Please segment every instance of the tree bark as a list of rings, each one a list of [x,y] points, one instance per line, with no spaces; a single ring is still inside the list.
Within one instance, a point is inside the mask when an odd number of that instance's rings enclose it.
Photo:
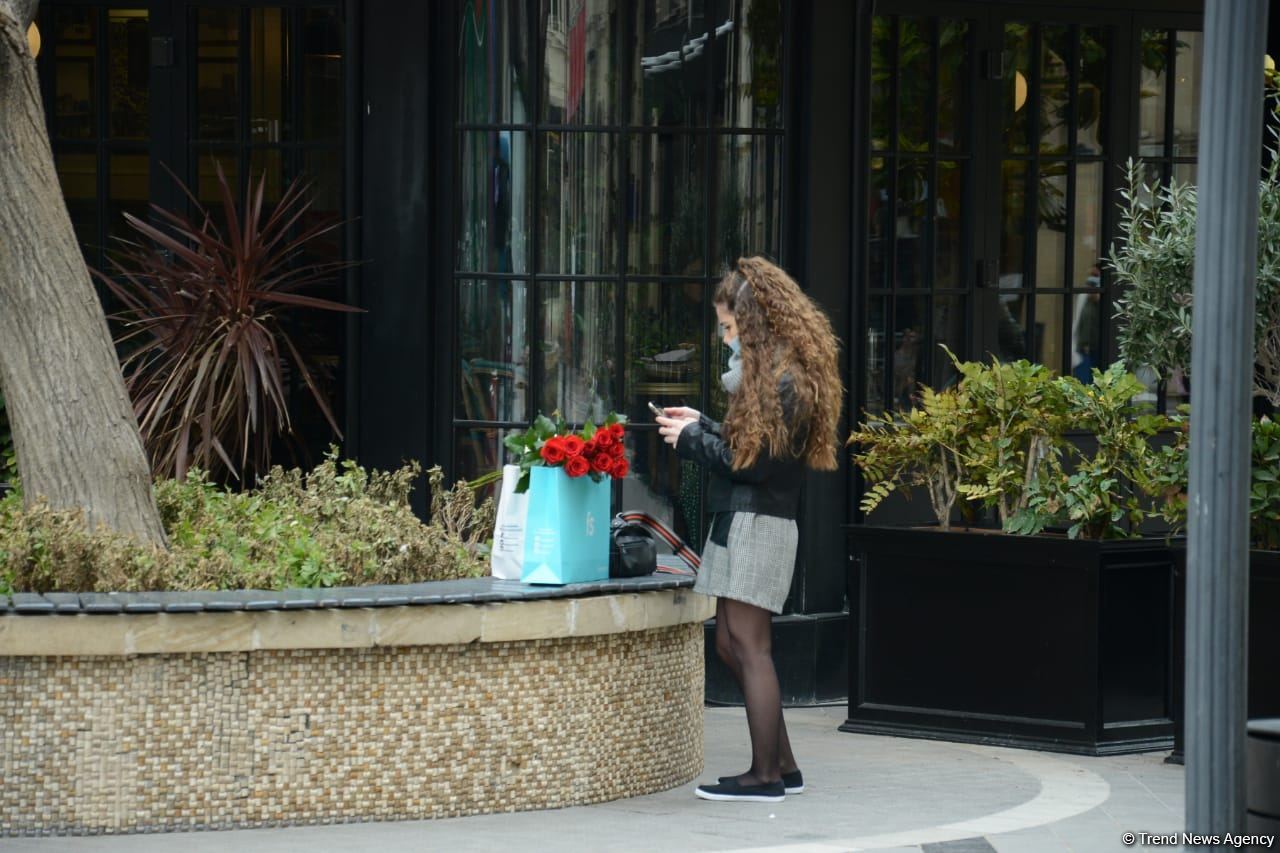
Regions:
[[[149,465],[101,305],[82,257],[62,195],[48,139],[34,61],[25,34],[35,14],[38,0],[0,0],[0,386],[4,393],[27,503],[43,495],[54,509],[81,508],[91,528],[100,523],[145,542],[164,544],[165,536],[155,502]]]

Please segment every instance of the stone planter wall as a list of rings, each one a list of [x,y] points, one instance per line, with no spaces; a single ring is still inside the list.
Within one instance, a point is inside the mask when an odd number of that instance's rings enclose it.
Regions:
[[[702,769],[703,640],[701,623],[712,614],[710,600],[681,588],[659,591],[523,602],[297,611],[0,616],[0,744],[0,832],[7,835],[116,833],[428,818],[585,804],[653,792],[688,782]]]

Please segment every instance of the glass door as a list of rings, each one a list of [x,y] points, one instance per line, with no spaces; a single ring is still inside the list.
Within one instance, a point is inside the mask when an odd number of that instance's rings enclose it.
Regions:
[[[1105,352],[1105,291],[1101,267],[1110,231],[1108,193],[1113,191],[1123,134],[1118,128],[1111,94],[1118,64],[1115,46],[1130,29],[1126,17],[1090,11],[1085,16],[1055,8],[943,2],[900,3],[871,19],[869,150],[866,205],[864,300],[859,409],[871,411],[910,407],[921,383],[944,388],[956,375],[944,346],[962,358],[1025,359],[1086,378]]]
[[[985,158],[991,169],[985,215],[991,225],[984,248],[978,318],[979,339],[975,357],[1024,358],[1089,381],[1091,368],[1104,365],[1102,272],[1111,211],[1105,201],[1114,187],[1115,173],[1107,169],[1117,142],[1111,112],[1114,47],[1120,27],[1094,11],[1077,23],[1054,9],[1052,20],[994,14],[990,29],[993,39],[988,70],[992,96]]]
[[[922,382],[941,387],[955,375],[943,346],[963,356],[969,349],[968,331],[976,263],[983,236],[981,174],[983,93],[979,86],[979,58],[987,17],[981,4],[903,4],[894,5],[895,14],[875,15],[872,21],[870,124],[870,160],[867,187],[865,340],[862,358],[865,409],[875,411],[910,406]]]

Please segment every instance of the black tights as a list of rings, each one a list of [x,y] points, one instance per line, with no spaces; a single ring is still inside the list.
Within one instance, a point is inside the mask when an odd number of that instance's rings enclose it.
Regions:
[[[747,785],[778,781],[782,773],[794,772],[797,768],[783,717],[778,680],[771,653],[771,613],[765,609],[736,600],[720,598],[717,603],[716,626],[716,648],[719,657],[731,670],[744,695],[752,752],[751,768],[738,779]]]

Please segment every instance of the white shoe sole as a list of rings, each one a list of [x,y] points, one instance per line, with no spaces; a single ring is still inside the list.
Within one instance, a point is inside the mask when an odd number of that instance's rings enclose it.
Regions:
[[[805,787],[806,786],[802,785],[797,787],[788,787],[784,790],[786,794],[799,794],[805,792]]]
[[[695,790],[696,797],[711,801],[734,802],[751,802],[776,803],[785,801],[785,796],[755,795],[738,795],[710,793],[699,788]]]

